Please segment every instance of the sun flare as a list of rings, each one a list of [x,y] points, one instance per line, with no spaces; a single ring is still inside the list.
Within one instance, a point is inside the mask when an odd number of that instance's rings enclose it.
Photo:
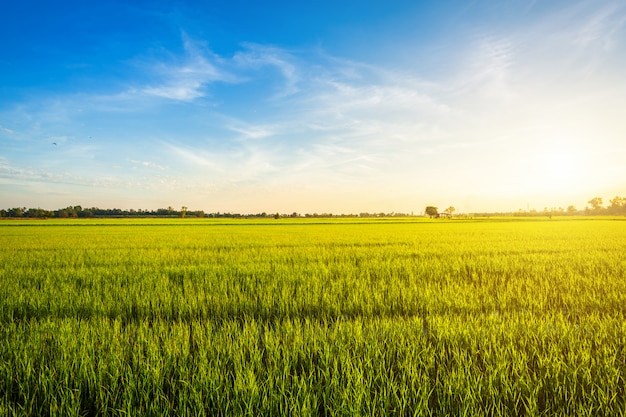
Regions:
[[[538,156],[538,169],[545,178],[551,180],[566,181],[569,179],[575,178],[580,170],[579,157],[572,152],[562,149],[556,150],[547,150]]]
[[[579,190],[584,180],[584,174],[588,165],[584,150],[579,146],[575,136],[569,135],[564,132],[550,132],[550,136],[542,137],[541,144],[535,148],[529,158],[531,172],[529,176],[531,180],[533,188],[538,191],[556,191],[568,193],[574,193]]]

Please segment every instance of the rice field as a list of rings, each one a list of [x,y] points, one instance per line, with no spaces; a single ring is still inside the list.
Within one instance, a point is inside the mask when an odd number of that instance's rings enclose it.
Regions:
[[[626,218],[576,218],[549,220],[302,219],[258,220],[176,219],[1,221],[0,231],[0,416],[240,416],[312,415],[317,416],[464,416],[559,415],[626,416]]]

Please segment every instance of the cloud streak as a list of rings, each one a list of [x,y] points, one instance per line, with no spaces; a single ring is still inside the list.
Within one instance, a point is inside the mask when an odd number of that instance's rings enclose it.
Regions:
[[[220,63],[218,57],[201,47],[199,43],[192,40],[187,35],[183,34],[183,40],[185,55],[180,59],[175,59],[171,62],[161,62],[156,64],[148,64],[147,68],[156,67],[156,76],[161,79],[159,83],[140,88],[139,91],[144,94],[177,101],[192,101],[207,95],[206,88],[209,84],[217,82],[232,82],[236,80],[231,74],[219,67]]]
[[[620,33],[623,29],[626,23],[626,18],[625,14],[626,6],[619,2],[614,2],[603,6],[596,10],[591,11],[590,17],[586,22],[579,30],[577,35],[574,39],[575,44],[585,47],[593,47],[600,46],[603,50],[608,51],[612,50],[616,45],[618,41]]]
[[[13,135],[15,132],[12,130],[1,125],[0,126],[0,130],[10,135]]]
[[[244,43],[245,50],[236,53],[233,58],[233,63],[238,67],[246,70],[251,69],[257,71],[267,67],[275,68],[281,75],[284,83],[281,88],[273,97],[278,98],[285,97],[299,92],[298,84],[300,80],[299,70],[297,65],[294,61],[294,56],[285,51],[275,47],[261,45],[249,43]]]
[[[133,159],[129,160],[130,163],[135,165],[148,168],[152,168],[163,171],[169,169],[165,166],[163,166],[155,163],[153,162],[147,161],[131,160]]]

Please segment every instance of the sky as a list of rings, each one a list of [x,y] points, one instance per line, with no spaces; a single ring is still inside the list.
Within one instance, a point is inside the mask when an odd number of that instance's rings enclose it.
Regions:
[[[292,1],[26,1],[0,3],[0,208],[23,207],[62,208],[72,204],[85,207],[151,209],[172,206],[212,212],[258,213],[263,212],[297,213],[423,212],[425,206],[454,207],[458,213],[529,210],[573,205],[582,210],[592,197],[626,196],[626,2],[616,0],[552,1],[387,1],[361,0],[300,2]]]

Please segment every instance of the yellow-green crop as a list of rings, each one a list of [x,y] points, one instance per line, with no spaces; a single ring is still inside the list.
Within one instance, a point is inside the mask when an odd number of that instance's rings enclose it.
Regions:
[[[429,221],[408,219],[364,220],[119,220],[0,222],[0,415],[473,415],[623,415],[626,411],[626,222],[622,219],[533,220]]]

